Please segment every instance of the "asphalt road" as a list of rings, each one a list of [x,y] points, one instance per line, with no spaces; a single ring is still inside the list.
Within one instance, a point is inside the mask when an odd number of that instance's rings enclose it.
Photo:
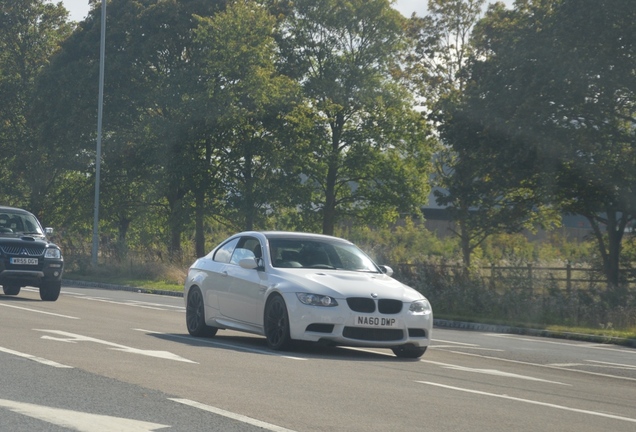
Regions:
[[[0,296],[0,431],[236,431],[537,431],[636,431],[636,349],[602,344],[463,330],[434,329],[433,344],[419,361],[396,359],[389,350],[373,349],[327,348],[303,344],[290,353],[269,351],[264,338],[222,330],[212,339],[192,339],[185,330],[183,298],[104,289],[64,287],[58,302],[41,302],[35,289],[24,288],[18,297]]]

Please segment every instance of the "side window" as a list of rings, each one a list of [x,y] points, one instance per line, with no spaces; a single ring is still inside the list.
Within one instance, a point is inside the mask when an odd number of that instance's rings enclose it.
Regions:
[[[218,250],[216,252],[213,257],[213,260],[218,262],[225,263],[229,263],[233,252],[240,239],[238,238],[230,241],[224,245]]]
[[[261,248],[260,243],[257,238],[249,237],[242,237],[239,241],[235,249],[231,258],[230,263],[238,265],[240,260],[246,258],[260,258],[261,254]]]

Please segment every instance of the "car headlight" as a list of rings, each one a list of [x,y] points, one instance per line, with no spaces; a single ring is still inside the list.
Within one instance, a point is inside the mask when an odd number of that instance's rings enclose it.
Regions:
[[[300,292],[296,294],[300,302],[306,305],[317,306],[329,307],[333,307],[338,305],[337,300],[329,296],[313,294],[309,293],[302,293]]]
[[[432,312],[432,309],[430,304],[427,299],[421,299],[411,303],[409,308],[410,312],[416,313],[419,314],[428,314]]]
[[[54,248],[47,248],[44,256],[45,258],[54,259],[61,259],[62,255],[60,249]]]

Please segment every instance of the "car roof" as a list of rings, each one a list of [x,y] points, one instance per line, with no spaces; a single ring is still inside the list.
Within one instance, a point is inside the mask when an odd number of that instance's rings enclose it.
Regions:
[[[247,231],[236,234],[239,235],[261,235],[268,239],[293,239],[291,238],[300,239],[313,239],[334,242],[352,243],[345,239],[333,236],[321,234],[304,232],[282,231]]]
[[[0,213],[5,212],[9,212],[25,214],[33,214],[23,209],[7,206],[0,206]]]

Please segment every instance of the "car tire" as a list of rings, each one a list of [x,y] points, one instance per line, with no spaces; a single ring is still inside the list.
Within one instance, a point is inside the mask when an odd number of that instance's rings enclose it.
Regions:
[[[420,358],[426,351],[427,347],[417,347],[410,345],[403,345],[401,346],[392,348],[393,353],[399,358],[403,358],[412,359]]]
[[[61,281],[55,281],[51,282],[46,282],[41,285],[39,291],[41,300],[46,301],[55,301],[58,299],[61,289]]]
[[[7,295],[14,296],[19,294],[21,287],[18,285],[9,284],[7,285],[3,285],[3,291],[5,295]]]
[[[281,350],[290,349],[292,342],[290,332],[289,317],[284,299],[279,295],[276,294],[269,298],[266,304],[264,312],[264,331],[268,346],[274,350]]]
[[[205,308],[203,296],[201,290],[197,287],[192,287],[188,294],[186,309],[186,324],[189,334],[196,337],[212,337],[216,335],[218,328],[209,326],[205,323]]]

